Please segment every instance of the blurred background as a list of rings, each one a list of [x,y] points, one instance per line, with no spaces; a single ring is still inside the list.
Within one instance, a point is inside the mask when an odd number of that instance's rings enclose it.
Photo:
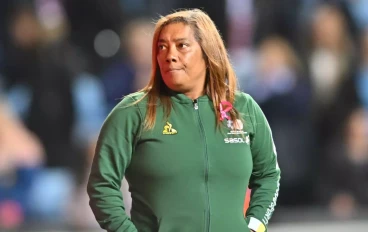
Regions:
[[[100,231],[88,204],[86,184],[97,135],[103,120],[122,97],[143,87],[148,81],[151,66],[151,43],[154,21],[177,8],[202,8],[214,20],[226,44],[239,79],[240,88],[254,97],[263,110],[272,128],[282,175],[278,205],[270,224],[270,231],[365,231],[368,225],[368,118],[368,0],[212,0],[61,0],[0,0],[0,231]],[[128,213],[131,206],[125,180],[122,188]]]

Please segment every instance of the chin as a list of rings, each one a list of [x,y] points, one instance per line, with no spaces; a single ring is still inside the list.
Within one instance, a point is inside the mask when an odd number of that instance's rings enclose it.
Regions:
[[[179,83],[177,82],[175,83],[171,82],[169,83],[165,83],[168,88],[173,91],[178,92],[183,92],[185,91],[185,87],[184,87],[183,83]]]
[[[167,85],[169,89],[170,89],[177,92],[181,92],[182,90],[182,86],[181,85],[173,84],[175,85],[171,84],[169,85]]]
[[[182,88],[183,84],[184,84],[183,81],[179,80],[181,81],[177,80],[180,78],[175,78],[169,77],[170,78],[166,78],[166,82],[164,78],[164,81],[165,85],[171,89],[174,90]]]

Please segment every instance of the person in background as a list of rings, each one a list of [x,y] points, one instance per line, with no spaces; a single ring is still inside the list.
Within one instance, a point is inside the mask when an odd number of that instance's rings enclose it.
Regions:
[[[45,150],[45,165],[48,167],[66,167],[75,170],[76,160],[76,149],[71,142],[72,126],[75,121],[71,85],[72,87],[73,74],[69,65],[71,60],[68,54],[72,49],[66,41],[62,39],[51,41],[36,14],[35,8],[31,5],[19,5],[11,16],[9,22],[9,33],[12,43],[6,50],[6,58],[3,70],[5,87],[4,88],[12,108],[24,122],[27,127],[40,139]]]
[[[19,3],[10,14],[8,22],[8,33],[11,43],[5,50],[4,66],[0,70],[3,75],[4,83],[4,93],[8,100],[9,106],[18,118],[40,143],[44,152],[44,162],[33,181],[27,195],[30,211],[29,217],[30,221],[46,221],[50,223],[67,223],[67,210],[75,190],[80,184],[84,180],[86,153],[89,148],[94,146],[98,132],[106,115],[102,85],[96,77],[83,71],[83,63],[77,55],[78,51],[68,39],[68,25],[61,5],[55,5],[56,1],[37,1],[37,4],[27,4]],[[53,23],[49,24],[53,18]]]
[[[270,127],[262,111],[256,102],[250,95],[237,91],[237,79],[228,57],[224,44],[215,25],[209,16],[201,10],[181,10],[158,19],[154,33],[152,47],[152,62],[151,79],[144,89],[126,96],[111,112],[105,121],[100,133],[87,187],[91,208],[98,222],[104,230],[117,232],[132,231],[251,231],[264,232],[275,209],[279,191],[280,171],[277,161],[277,154]],[[123,177],[126,177],[132,197],[131,219],[126,214],[120,189]],[[253,191],[249,205],[244,218],[243,208],[247,187]]]
[[[28,218],[31,211],[30,203],[28,196],[32,188],[32,184],[40,167],[42,167],[44,159],[44,152],[43,147],[38,138],[32,132],[28,130],[22,122],[11,110],[6,101],[4,96],[0,92],[0,228],[5,229],[15,229],[22,225]]]
[[[278,200],[279,205],[307,205],[311,202],[313,195],[311,188],[313,181],[314,165],[317,158],[312,151],[313,139],[310,120],[311,106],[311,90],[308,78],[305,74],[305,69],[296,52],[285,38],[277,36],[270,36],[260,42],[257,55],[258,64],[255,69],[254,84],[247,88],[248,93],[258,102],[273,129],[273,135],[275,142],[278,146],[278,150],[280,154],[278,157],[279,164],[283,171],[283,177],[281,183],[280,196]],[[293,142],[289,142],[292,137]]]
[[[342,128],[352,110],[360,105],[359,99],[355,82],[359,64],[357,51],[357,44],[355,44],[354,23],[349,20],[349,15],[338,2],[346,2],[344,1],[323,1],[318,3],[310,9],[307,23],[302,26],[304,33],[302,33],[304,50],[301,56],[305,61],[307,69],[307,74],[310,80],[312,93],[311,115],[310,119],[314,142],[312,154],[313,152],[319,161],[324,160],[330,145],[333,141],[335,136]],[[314,183],[313,177],[320,176],[326,169],[323,162],[314,162],[314,173],[311,179]],[[316,185],[314,198],[317,202],[320,197]]]
[[[344,130],[339,131],[334,138],[334,140],[330,143],[326,152],[326,157],[323,161],[324,171],[319,182],[321,192],[320,199],[329,210],[332,216],[338,219],[351,219],[358,215],[361,209],[368,205],[368,186],[365,184],[368,180],[368,110],[361,107],[358,107],[351,112],[347,121],[346,121]]]
[[[305,43],[305,52],[303,55],[307,63],[308,71],[312,89],[312,102],[313,126],[318,143],[317,147],[324,149],[334,134],[338,131],[352,109],[359,104],[356,89],[354,84],[354,80],[359,62],[357,60],[357,48],[348,18],[341,5],[326,2],[317,4],[312,13],[309,27],[312,33],[308,36],[304,37],[311,41]],[[323,152],[321,149],[321,157]]]
[[[143,88],[148,81],[151,69],[151,45],[146,41],[152,39],[154,26],[148,19],[142,18],[138,18],[129,22],[121,31],[121,52],[126,56],[109,66],[102,74],[102,81],[109,112],[120,101],[122,97]]]

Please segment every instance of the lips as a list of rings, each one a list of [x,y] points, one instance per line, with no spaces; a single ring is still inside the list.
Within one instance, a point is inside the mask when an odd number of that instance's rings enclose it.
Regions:
[[[183,69],[180,68],[170,68],[165,71],[167,72],[173,72],[178,71]]]

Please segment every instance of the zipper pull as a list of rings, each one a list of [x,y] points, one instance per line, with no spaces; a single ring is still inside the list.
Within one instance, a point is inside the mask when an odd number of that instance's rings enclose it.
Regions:
[[[198,110],[198,101],[196,98],[193,102],[194,106],[194,109],[197,110]]]

